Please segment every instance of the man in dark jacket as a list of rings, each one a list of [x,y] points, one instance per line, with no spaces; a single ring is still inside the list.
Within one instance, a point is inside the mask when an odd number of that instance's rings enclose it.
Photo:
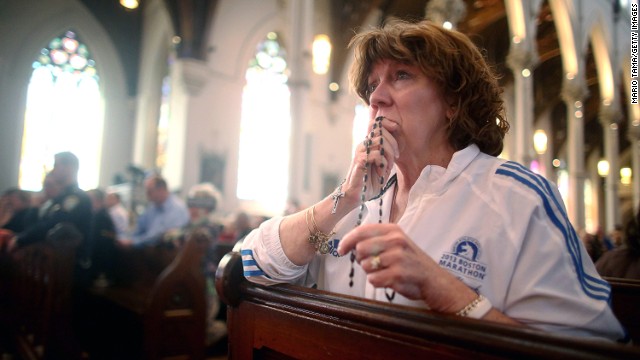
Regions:
[[[86,193],[78,187],[77,176],[79,165],[78,158],[70,152],[62,152],[55,155],[54,167],[50,174],[53,179],[62,187],[61,193],[51,199],[51,203],[38,218],[36,222],[23,231],[15,235],[9,243],[9,251],[44,240],[49,230],[57,224],[65,222],[73,224],[83,236],[83,240],[89,238],[91,218],[92,214],[90,200]],[[83,261],[87,241],[83,241],[78,252],[78,260]]]

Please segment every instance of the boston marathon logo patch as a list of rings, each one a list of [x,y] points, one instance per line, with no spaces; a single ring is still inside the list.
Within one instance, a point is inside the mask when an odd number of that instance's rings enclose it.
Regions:
[[[482,282],[486,274],[487,269],[486,265],[478,260],[481,254],[481,250],[477,240],[470,237],[462,237],[455,242],[451,252],[443,254],[439,262],[440,266],[459,276],[468,280],[472,283]]]

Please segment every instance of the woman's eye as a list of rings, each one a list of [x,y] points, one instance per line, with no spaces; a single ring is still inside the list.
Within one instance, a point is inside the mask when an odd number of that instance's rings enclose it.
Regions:
[[[404,71],[399,71],[396,76],[398,80],[399,79],[407,79],[411,77],[412,76],[408,73]]]
[[[371,95],[375,90],[377,86],[377,84],[376,83],[372,83],[367,85],[367,89],[366,91],[368,95]]]

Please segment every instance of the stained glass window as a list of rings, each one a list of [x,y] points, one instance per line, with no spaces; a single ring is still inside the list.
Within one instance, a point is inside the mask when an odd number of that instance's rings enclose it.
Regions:
[[[98,186],[100,163],[100,155],[103,121],[102,102],[96,65],[87,46],[81,42],[73,31],[67,31],[60,36],[53,38],[46,47],[41,50],[32,64],[33,70],[28,89],[20,167],[19,183],[21,188],[34,191],[41,189],[45,173],[52,169],[54,154],[63,151],[72,151],[80,159],[79,184],[84,190]]]
[[[289,105],[290,93],[287,83],[287,67],[284,48],[279,44],[277,33],[269,33],[266,38],[258,45],[255,57],[251,59],[246,74],[246,84],[243,91],[238,174],[237,196],[241,199],[254,201],[261,211],[272,214],[281,213],[284,209],[288,193],[289,155],[291,118]]]

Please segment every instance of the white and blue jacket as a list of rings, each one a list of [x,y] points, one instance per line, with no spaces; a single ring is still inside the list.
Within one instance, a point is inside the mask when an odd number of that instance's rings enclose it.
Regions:
[[[476,145],[472,145],[455,153],[448,167],[426,166],[410,192],[407,208],[398,224],[417,245],[443,267],[469,286],[489,299],[495,308],[519,322],[545,331],[574,336],[619,340],[625,338],[625,332],[609,307],[610,285],[599,276],[582,243],[568,219],[563,202],[555,185],[521,165],[481,153]],[[341,220],[335,228],[336,234],[330,242],[330,255],[319,255],[308,265],[296,266],[284,254],[279,237],[280,216],[264,223],[245,238],[242,251],[245,277],[251,281],[266,285],[285,282],[307,286],[316,285],[319,289],[371,299],[385,301],[384,289],[377,289],[367,282],[365,272],[356,264],[353,288],[349,286],[350,256],[337,257],[337,244],[344,235],[354,228],[358,214],[358,207]],[[378,201],[368,201],[363,223],[378,222]],[[394,303],[420,307],[427,306],[422,302],[407,299],[397,294]],[[388,217],[393,190],[383,194],[383,215]]]

